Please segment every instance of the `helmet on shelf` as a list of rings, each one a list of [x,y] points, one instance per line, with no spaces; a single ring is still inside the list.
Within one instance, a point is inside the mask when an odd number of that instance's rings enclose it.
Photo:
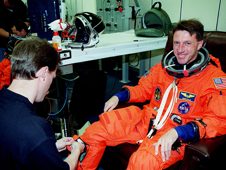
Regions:
[[[103,20],[98,16],[97,15],[90,12],[81,12],[83,13],[79,13],[74,16],[71,22],[72,25],[75,25],[75,37],[74,42],[69,44],[70,47],[73,48],[92,47],[96,45],[99,41],[99,34],[100,34],[104,31],[105,27]]]

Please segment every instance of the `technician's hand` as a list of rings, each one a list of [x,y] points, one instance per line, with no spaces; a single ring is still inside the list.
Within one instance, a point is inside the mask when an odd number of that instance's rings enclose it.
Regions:
[[[84,150],[85,146],[85,145],[79,142],[76,141],[72,143],[71,147],[71,149],[72,147],[71,152],[79,152],[80,155]]]
[[[155,147],[155,155],[158,155],[159,147],[161,144],[161,154],[163,162],[164,162],[169,159],[171,155],[172,147],[173,143],[177,140],[178,136],[177,131],[173,128],[171,129],[164,134],[158,141],[158,142],[153,144]]]
[[[78,168],[75,168],[78,166],[78,162],[80,154],[83,152],[85,147],[84,144],[75,141],[75,143],[74,141],[70,147],[71,147],[71,153],[64,161],[68,163],[70,167],[70,170],[74,170]]]
[[[118,97],[116,96],[111,97],[106,103],[105,102],[104,112],[107,112],[112,110],[118,105],[119,101]]]
[[[74,141],[72,137],[66,137],[62,138],[58,140],[57,139],[56,146],[58,150],[58,152],[60,152],[64,150],[66,150],[66,146],[68,145],[72,145],[72,144]]]

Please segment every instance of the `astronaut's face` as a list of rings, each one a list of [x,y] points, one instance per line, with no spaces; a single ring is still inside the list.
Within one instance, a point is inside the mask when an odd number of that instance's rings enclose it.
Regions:
[[[14,25],[11,29],[14,35],[14,36],[18,36],[22,38],[25,38],[26,34],[26,31],[23,29],[20,31],[17,30],[15,26]]]
[[[203,41],[204,40],[198,41],[196,37],[196,33],[195,32],[192,36],[188,31],[183,30],[179,30],[175,32],[173,36],[173,47],[174,53],[177,59],[178,63],[184,65],[184,64],[188,64],[196,59],[198,54],[198,50],[202,47]]]

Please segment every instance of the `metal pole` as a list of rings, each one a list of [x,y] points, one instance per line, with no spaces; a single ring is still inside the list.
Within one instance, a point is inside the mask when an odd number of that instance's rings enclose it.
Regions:
[[[120,82],[124,83],[128,83],[129,81],[129,64],[128,59],[129,61],[129,55],[123,55],[122,58],[122,80]]]
[[[218,26],[220,14],[221,6],[221,0],[220,0],[219,4],[218,15],[216,25],[216,31],[218,31]]]
[[[181,4],[180,15],[180,22],[182,19],[182,12],[183,4],[183,0],[181,0]]]

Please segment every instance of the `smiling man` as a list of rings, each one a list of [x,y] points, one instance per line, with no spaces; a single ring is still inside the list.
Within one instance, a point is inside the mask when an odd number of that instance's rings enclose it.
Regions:
[[[192,29],[191,26],[193,25],[189,26],[188,27],[188,29],[188,30],[180,30],[180,28],[175,27],[174,31],[173,44],[174,53],[176,56],[178,63],[182,65],[188,64],[195,60],[197,58],[198,54],[198,50],[202,47],[203,43],[203,37],[201,32],[194,32],[191,30],[189,30],[189,27]],[[197,26],[197,29],[204,29],[201,27],[203,26],[199,24],[194,22],[193,24]],[[186,24],[185,22],[184,24]]]
[[[128,165],[127,170],[142,170],[147,169],[156,170],[165,169],[183,158],[185,149],[187,142],[196,141],[202,138],[210,138],[226,134],[226,121],[225,117],[226,113],[224,106],[218,103],[226,102],[226,89],[219,85],[226,85],[223,79],[226,78],[226,74],[221,69],[219,61],[208,53],[206,49],[202,47],[203,43],[203,35],[204,29],[202,24],[196,20],[185,20],[178,23],[173,30],[173,50],[164,57],[162,61],[148,71],[139,81],[138,85],[134,86],[123,86],[123,89],[105,103],[104,113],[100,115],[100,121],[94,123],[87,128],[85,132],[80,138],[86,143],[87,151],[86,156],[81,159],[79,169],[94,170],[97,166],[104,152],[106,146],[114,146],[123,143],[141,144],[138,149],[131,157]],[[113,109],[117,106],[119,102],[144,102],[150,99],[150,103],[144,106],[142,110],[135,106],[114,110]],[[177,147],[172,149],[173,143],[178,144]],[[79,136],[72,137],[76,140]],[[213,61],[218,67],[212,64]]]
[[[173,45],[174,49],[174,53],[176,56],[178,63],[184,65],[184,64],[188,64],[196,59],[198,55],[198,50],[202,47],[203,41],[204,40],[198,41],[197,42],[196,35],[197,34],[189,35],[191,34],[187,31],[176,31],[174,35],[174,40]]]

